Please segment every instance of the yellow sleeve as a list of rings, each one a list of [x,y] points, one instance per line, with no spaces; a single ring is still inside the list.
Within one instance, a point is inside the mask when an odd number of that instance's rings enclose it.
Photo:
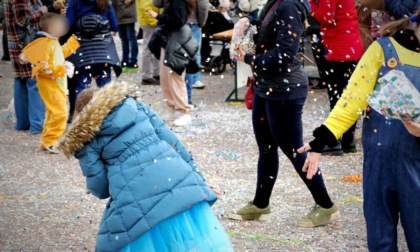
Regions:
[[[73,34],[67,41],[65,44],[61,46],[65,58],[66,58],[70,56],[80,47],[80,45],[78,41],[76,36]]]
[[[363,113],[368,105],[367,99],[375,88],[379,72],[385,62],[383,50],[378,42],[374,42],[367,50],[358,64],[350,79],[349,83],[335,107],[326,120],[324,124],[335,136],[338,139],[354,124]]]

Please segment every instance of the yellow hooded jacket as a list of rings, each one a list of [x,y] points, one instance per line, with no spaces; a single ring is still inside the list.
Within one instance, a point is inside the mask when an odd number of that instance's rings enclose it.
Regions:
[[[71,36],[67,43],[61,46],[57,38],[43,32],[44,37],[39,38],[35,40],[22,50],[24,57],[24,59],[32,64],[32,77],[37,77],[37,81],[46,84],[57,83],[65,93],[67,89],[67,81],[65,67],[64,65],[66,56],[67,58],[78,49],[80,45],[79,44],[76,35]]]

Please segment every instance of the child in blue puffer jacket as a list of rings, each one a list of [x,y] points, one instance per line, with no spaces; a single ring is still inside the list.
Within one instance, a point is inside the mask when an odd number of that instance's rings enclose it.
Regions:
[[[214,192],[207,186],[192,157],[175,135],[151,109],[138,101],[139,96],[136,85],[121,83],[113,83],[97,90],[88,89],[80,93],[76,105],[76,114],[72,125],[56,147],[69,157],[74,155],[79,161],[89,189],[92,194],[101,199],[109,198],[101,222],[96,244],[96,251],[154,251],[158,252],[171,251],[234,251],[229,238],[210,208],[217,198]]]

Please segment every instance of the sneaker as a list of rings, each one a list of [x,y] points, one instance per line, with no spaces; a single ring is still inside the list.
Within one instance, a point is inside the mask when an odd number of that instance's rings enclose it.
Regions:
[[[190,109],[191,110],[193,111],[197,109],[197,106],[195,104],[191,103],[189,103]]]
[[[243,220],[241,221],[252,220],[265,221],[269,220],[271,212],[271,210],[269,206],[265,208],[261,209],[257,207],[252,203],[254,202],[250,202],[245,205],[245,206],[234,212],[228,214],[228,218],[235,220]]]
[[[143,79],[141,84],[144,85],[157,85],[161,84],[158,82],[160,81],[154,78],[149,78],[151,79]]]
[[[44,151],[48,152],[50,154],[59,154],[60,152],[53,146],[46,146],[44,145],[40,148]]]
[[[129,63],[128,66],[130,68],[137,69],[138,68],[138,64],[136,63]]]
[[[196,81],[192,86],[192,88],[199,89],[203,89],[205,88],[205,84],[204,83],[200,81]]]
[[[308,214],[300,219],[297,223],[298,227],[307,228],[312,228],[325,225],[331,222],[332,221],[336,220],[340,217],[340,213],[336,205],[334,204],[331,208],[327,209],[323,208],[317,204],[316,204]]]
[[[160,76],[153,76],[153,78],[160,81]]]
[[[184,127],[188,126],[192,123],[192,119],[190,114],[183,114],[177,118],[173,123],[174,126],[177,127]]]
[[[344,153],[342,149],[341,143],[338,141],[336,145],[336,146],[333,147],[325,146],[323,150],[322,151],[322,155],[329,156],[343,156],[344,154]]]

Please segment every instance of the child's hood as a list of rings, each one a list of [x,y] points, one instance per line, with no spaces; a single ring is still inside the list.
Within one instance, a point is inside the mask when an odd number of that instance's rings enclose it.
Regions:
[[[117,113],[112,113],[114,109],[120,105],[126,98],[131,97],[138,100],[140,96],[137,86],[133,84],[116,82],[107,85],[97,90],[91,100],[77,116],[73,121],[68,130],[61,138],[56,147],[68,157],[73,156],[78,150],[82,149],[85,144],[89,142],[101,131],[108,131],[114,129],[110,129],[110,125],[102,124],[109,114],[112,118],[106,119],[113,121],[112,125],[116,125],[119,120],[119,117],[124,116]]]

